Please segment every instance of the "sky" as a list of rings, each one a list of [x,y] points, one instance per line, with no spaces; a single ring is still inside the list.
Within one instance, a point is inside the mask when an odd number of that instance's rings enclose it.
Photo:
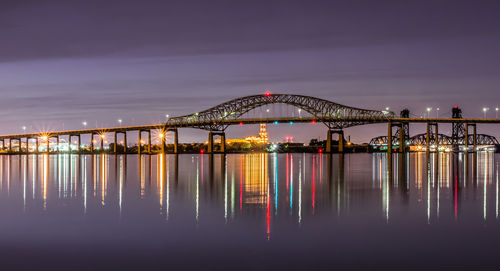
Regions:
[[[158,1],[103,0],[67,1],[23,1],[1,0],[0,8],[0,134],[20,133],[25,125],[28,131],[79,129],[86,120],[89,128],[118,126],[117,119],[123,119],[123,125],[140,125],[165,121],[165,115],[175,116],[196,112],[237,97],[270,92],[309,95],[356,107],[381,110],[387,107],[396,112],[406,107],[419,118],[429,106],[434,116],[449,117],[452,105],[463,107],[465,117],[483,117],[482,107],[489,107],[488,116],[495,117],[495,107],[500,107],[500,18],[498,1],[402,1],[390,0],[368,1],[271,1],[204,0]],[[308,142],[310,138],[325,138],[326,128],[321,125],[305,125],[269,127],[270,139],[277,141],[288,135],[294,135],[297,141]],[[345,130],[354,142],[368,142],[371,138],[386,133],[384,125],[368,125]],[[180,142],[205,141],[207,132],[184,128],[180,133]],[[258,133],[258,126],[228,128],[228,138],[235,138]],[[500,130],[492,126],[479,126],[479,132],[500,136]],[[422,127],[414,125],[411,134],[422,132]]]

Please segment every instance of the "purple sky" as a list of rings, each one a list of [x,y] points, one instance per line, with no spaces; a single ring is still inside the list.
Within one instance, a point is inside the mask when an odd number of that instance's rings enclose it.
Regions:
[[[21,1],[1,0],[0,5],[0,98],[1,134],[22,132],[22,125],[29,127],[27,132],[45,129],[69,129],[82,128],[82,121],[87,121],[90,126],[117,126],[117,119],[122,118],[125,124],[146,124],[164,121],[165,114],[180,115],[195,112],[236,97],[264,92],[304,94],[362,108],[381,109],[387,106],[397,112],[406,106],[419,117],[427,107],[440,108],[440,116],[449,116],[451,105],[462,106],[467,117],[481,117],[483,106],[490,107],[489,116],[495,117],[495,107],[500,106],[500,18],[498,1],[382,1],[274,1],[187,1],[96,1]],[[293,133],[300,142],[315,136],[325,138],[326,129],[319,125],[310,130],[297,126],[293,127],[269,128],[272,141]],[[354,141],[363,142],[386,131],[386,126],[372,125],[347,130]],[[205,132],[187,129],[181,131],[181,141],[205,140]],[[229,139],[258,132],[256,126],[246,128],[234,127],[229,129]],[[500,136],[500,129],[481,125],[478,131]],[[411,134],[422,131],[416,125]]]

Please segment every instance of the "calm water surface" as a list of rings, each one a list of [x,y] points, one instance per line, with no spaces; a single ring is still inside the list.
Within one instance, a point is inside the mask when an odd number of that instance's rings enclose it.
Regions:
[[[58,155],[0,156],[0,266],[5,270],[179,270],[183,269],[228,270],[336,269],[423,269],[497,269],[496,260],[500,255],[498,154],[482,152],[476,155],[432,154],[428,160],[425,153],[394,156],[393,179],[388,178],[386,154],[350,154],[342,155],[298,154],[164,155],[150,156],[124,155]]]

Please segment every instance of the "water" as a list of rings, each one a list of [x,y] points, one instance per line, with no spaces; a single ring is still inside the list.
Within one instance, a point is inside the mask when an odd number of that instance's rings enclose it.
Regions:
[[[450,154],[431,155],[428,163],[425,153],[394,156],[393,180],[388,178],[386,154],[351,154],[330,156],[317,154],[256,154],[206,155],[126,156],[102,155],[0,156],[0,265],[5,270],[163,270],[167,269],[240,270],[268,270],[326,268],[357,269],[361,268],[408,269],[473,268],[494,269],[500,248],[498,155],[481,151],[476,157]]]

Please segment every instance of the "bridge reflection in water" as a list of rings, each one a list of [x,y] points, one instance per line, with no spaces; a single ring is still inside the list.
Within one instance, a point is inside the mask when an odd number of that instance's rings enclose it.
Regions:
[[[10,209],[26,212],[37,210],[68,210],[79,216],[104,214],[114,217],[139,216],[159,217],[168,221],[181,220],[194,223],[223,220],[225,224],[249,219],[262,223],[263,230],[270,236],[273,229],[273,223],[313,223],[319,217],[375,216],[388,223],[406,216],[429,223],[445,220],[458,220],[461,216],[480,218],[485,221],[498,218],[499,198],[498,161],[492,152],[480,152],[466,156],[462,153],[414,153],[394,154],[394,178],[387,173],[387,153],[361,154],[286,154],[180,155],[134,156],[120,155],[32,155],[0,157],[0,202],[8,202]]]

